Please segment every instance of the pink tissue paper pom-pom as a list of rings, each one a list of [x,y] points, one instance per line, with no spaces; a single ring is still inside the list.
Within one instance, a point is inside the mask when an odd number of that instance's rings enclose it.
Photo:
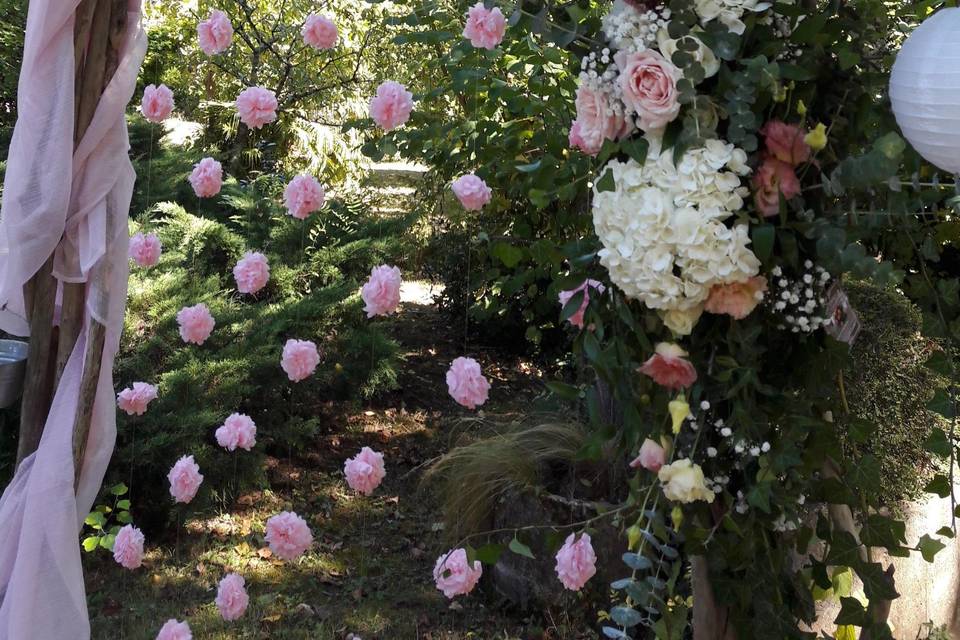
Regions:
[[[322,208],[325,202],[325,190],[313,176],[305,175],[298,175],[292,179],[284,189],[284,203],[290,215],[298,219],[305,219],[312,213]]]
[[[480,365],[473,358],[458,357],[453,362],[446,375],[446,379],[449,393],[454,400],[466,408],[473,409],[487,402],[490,384],[483,375]]]
[[[181,622],[174,619],[169,619],[163,626],[156,637],[156,640],[192,640],[193,636],[189,625],[185,622]]]
[[[368,447],[363,447],[360,453],[356,456],[347,460],[344,466],[344,470],[348,484],[352,489],[364,495],[371,495],[380,484],[386,475],[383,454],[374,451]]]
[[[148,404],[157,397],[157,388],[150,384],[143,382],[134,382],[132,387],[126,388],[119,393],[117,397],[118,407],[129,415],[142,415],[146,412]]]
[[[650,377],[658,384],[669,389],[679,389],[689,387],[697,380],[697,373],[695,367],[684,357],[688,354],[676,344],[661,342],[656,345],[655,352],[639,369],[640,372]]]
[[[194,306],[182,308],[177,315],[180,335],[184,342],[202,345],[211,334],[215,326],[215,321],[206,304],[200,303]]]
[[[666,450],[659,444],[652,439],[646,438],[643,443],[636,458],[631,462],[629,466],[635,469],[641,467],[656,474],[666,462]]]
[[[305,520],[293,512],[283,512],[272,517],[267,521],[265,539],[274,555],[284,560],[291,561],[303,554],[312,545],[313,539],[312,534]]]
[[[236,107],[240,120],[250,128],[259,129],[268,123],[275,121],[277,117],[276,111],[278,107],[277,99],[273,91],[260,87],[255,86],[244,89],[236,99]]]
[[[118,531],[114,540],[113,553],[114,560],[125,568],[132,570],[141,567],[144,550],[144,536],[142,532],[131,524],[127,524]]]
[[[235,573],[228,573],[219,583],[215,603],[222,618],[227,621],[234,621],[243,616],[248,606],[249,597],[245,589],[245,581],[243,577]]]
[[[266,285],[270,276],[269,264],[265,255],[258,252],[246,252],[234,267],[233,272],[237,285],[238,292],[246,294],[255,294]]]
[[[570,324],[582,329],[584,325],[584,314],[589,304],[590,298],[590,288],[594,289],[601,295],[605,290],[604,285],[598,281],[589,279],[573,290],[566,290],[562,291],[557,295],[562,309],[580,290],[584,292],[583,299],[578,309],[573,315],[568,318]]]
[[[157,236],[153,233],[145,234],[139,232],[130,239],[129,252],[129,257],[139,266],[145,268],[153,267],[158,263],[162,250],[161,244]]]
[[[234,30],[228,16],[222,11],[214,9],[210,13],[208,18],[198,24],[198,37],[200,49],[207,55],[212,56],[221,53],[229,47],[232,41]]]
[[[221,190],[223,179],[223,172],[221,163],[210,157],[203,159],[195,165],[189,179],[195,193],[198,197],[205,198],[217,195]]]
[[[302,29],[301,34],[305,43],[317,50],[326,50],[334,48],[336,44],[338,36],[338,30],[336,24],[325,16],[315,14],[311,14],[306,20]]]
[[[556,555],[556,572],[564,587],[570,590],[579,591],[596,573],[596,557],[589,534],[583,533],[579,540],[575,540],[575,534],[570,534],[562,547]]]
[[[361,296],[365,304],[364,310],[369,318],[380,315],[388,315],[396,312],[400,302],[401,274],[399,268],[386,265],[382,265],[372,269],[370,277],[361,290]]]
[[[413,109],[413,94],[407,90],[403,85],[395,81],[386,81],[377,87],[376,95],[369,102],[370,114],[376,124],[386,131],[390,131],[399,127],[407,122]]]
[[[177,503],[189,503],[195,496],[203,480],[203,476],[199,472],[199,467],[194,460],[193,455],[181,457],[171,469],[168,475],[170,486],[170,492]]]
[[[473,174],[467,174],[460,177],[452,183],[452,190],[464,208],[469,211],[478,211],[491,201],[492,191],[487,185],[484,180]]]
[[[469,8],[463,36],[468,39],[474,47],[491,50],[497,47],[503,40],[507,26],[506,18],[499,8],[488,9],[482,1]]]
[[[162,83],[159,87],[152,84],[147,86],[144,90],[141,106],[141,111],[144,117],[149,121],[155,123],[159,123],[168,118],[171,114],[174,107],[174,99],[172,90]]]
[[[437,560],[433,574],[436,586],[449,600],[459,595],[466,595],[472,591],[482,576],[482,564],[478,561],[474,561],[472,567],[468,561],[466,552],[462,547],[440,556]]]
[[[244,414],[234,413],[227,418],[223,425],[216,430],[215,435],[218,444],[228,450],[233,451],[239,448],[250,451],[256,443],[256,425],[250,417]]]
[[[294,339],[289,339],[285,344],[282,354],[281,365],[291,382],[298,382],[312,375],[320,361],[320,355],[314,342]]]

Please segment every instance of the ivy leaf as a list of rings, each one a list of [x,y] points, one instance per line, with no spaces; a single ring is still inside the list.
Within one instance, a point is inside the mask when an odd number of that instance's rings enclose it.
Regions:
[[[621,141],[621,149],[640,165],[645,164],[649,149],[649,142],[644,138],[633,138]]]
[[[839,625],[834,635],[835,640],[857,640],[857,633],[855,627],[852,625]]]
[[[849,625],[864,626],[867,622],[867,613],[864,607],[857,599],[850,597],[843,597],[840,599],[841,605],[841,609],[834,621],[838,626],[843,625]]]
[[[509,544],[509,550],[518,555],[532,559],[536,559],[529,547],[521,542],[517,537],[514,537]]]
[[[872,563],[862,562],[855,567],[858,575],[861,579],[866,597],[871,601],[882,600],[893,600],[899,596],[894,587],[892,580],[883,569],[879,563]]]
[[[904,522],[879,514],[871,514],[866,519],[860,533],[861,540],[866,546],[892,548],[906,542],[906,526]]]
[[[933,538],[926,534],[924,534],[920,539],[917,548],[926,562],[932,563],[937,553],[945,548],[945,544]]]
[[[949,420],[954,418],[954,405],[945,389],[941,389],[936,390],[934,397],[927,405],[927,409],[941,415]]]
[[[935,494],[941,498],[947,497],[951,492],[951,487],[948,477],[942,474],[937,474],[924,488],[925,492]]]
[[[844,531],[835,531],[826,560],[826,564],[837,566],[855,566],[860,560],[860,545],[850,532]]]
[[[616,191],[616,184],[612,170],[608,169],[596,184],[596,188],[599,193],[608,192]]]
[[[947,435],[940,427],[934,427],[924,442],[924,449],[929,452],[940,457],[949,457],[952,447]]]

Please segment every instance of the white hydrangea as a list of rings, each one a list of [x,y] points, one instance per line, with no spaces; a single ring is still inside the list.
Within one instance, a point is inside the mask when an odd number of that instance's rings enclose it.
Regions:
[[[712,20],[717,19],[722,23],[732,32],[741,36],[745,30],[745,24],[741,18],[745,12],[761,12],[771,7],[773,3],[756,0],[695,0],[695,9],[700,18],[700,22],[704,26]]]
[[[615,0],[612,9],[603,17],[602,28],[604,34],[614,49],[628,53],[641,52],[654,45],[657,41],[657,33],[667,26],[670,15],[670,10],[665,8],[655,10],[638,8],[623,0]]]
[[[760,264],[750,248],[747,225],[739,224],[730,227],[723,223],[742,207],[749,190],[741,184],[741,177],[750,173],[745,151],[720,140],[709,140],[701,147],[687,151],[674,167],[672,148],[661,154],[658,141],[654,140],[645,163],[611,161],[605,170],[612,171],[615,190],[602,192],[595,190],[593,209],[594,226],[603,247],[599,254],[601,263],[608,269],[612,281],[630,298],[636,299],[659,311],[666,324],[677,334],[688,335],[699,318],[711,288],[716,284],[744,281],[758,273]]]

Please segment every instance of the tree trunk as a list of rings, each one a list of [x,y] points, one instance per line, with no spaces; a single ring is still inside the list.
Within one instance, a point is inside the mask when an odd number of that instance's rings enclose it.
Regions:
[[[719,606],[716,602],[712,586],[709,579],[709,570],[706,558],[702,556],[692,556],[691,561],[691,578],[693,594],[693,630],[694,640],[737,640],[733,629],[729,623],[729,613],[727,609]]]

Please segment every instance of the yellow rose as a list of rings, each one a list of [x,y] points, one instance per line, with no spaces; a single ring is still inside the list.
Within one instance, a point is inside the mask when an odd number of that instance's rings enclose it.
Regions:
[[[822,123],[818,123],[816,127],[805,136],[804,140],[811,149],[815,151],[821,151],[827,144],[826,126]]]
[[[700,466],[694,463],[689,459],[681,459],[661,468],[658,475],[665,496],[670,500],[686,503],[702,500],[712,503],[715,497],[715,493],[706,487],[704,475]]]

